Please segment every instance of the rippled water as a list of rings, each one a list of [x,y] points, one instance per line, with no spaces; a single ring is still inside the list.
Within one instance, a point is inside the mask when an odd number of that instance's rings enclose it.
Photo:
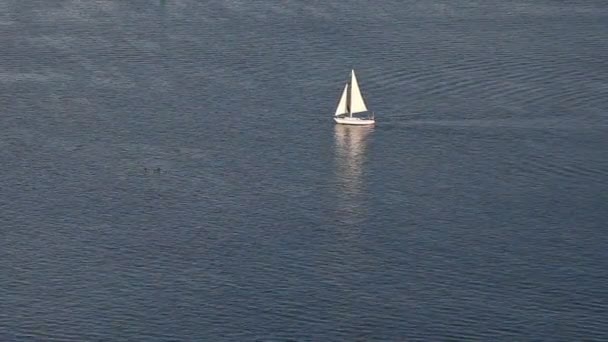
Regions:
[[[0,3],[0,128],[0,341],[171,340],[345,340],[600,340],[608,338],[607,216],[608,212],[608,5],[603,1],[496,0],[370,1],[108,0],[23,1],[7,0]],[[357,70],[363,93],[379,121],[375,128],[335,126],[330,119],[351,67]]]

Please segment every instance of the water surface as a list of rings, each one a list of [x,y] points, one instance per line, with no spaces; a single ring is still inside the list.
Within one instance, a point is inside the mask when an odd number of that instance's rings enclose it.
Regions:
[[[4,0],[0,5],[1,60],[0,67],[0,304],[0,339],[8,341],[181,340],[565,340],[605,340],[608,336],[607,247],[606,219],[608,212],[608,44],[608,6],[602,1],[519,0],[515,1],[273,1],[262,3],[236,0],[30,1]],[[374,110],[379,123],[374,128],[335,126],[330,119],[351,68],[355,68],[368,106]]]

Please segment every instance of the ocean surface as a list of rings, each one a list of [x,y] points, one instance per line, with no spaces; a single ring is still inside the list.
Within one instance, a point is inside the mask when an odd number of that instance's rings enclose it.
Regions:
[[[244,0],[2,0],[0,10],[0,341],[427,341],[450,340],[522,341],[599,341],[608,339],[608,3],[604,0],[389,0],[378,1]],[[331,116],[352,67],[356,70],[364,97],[378,119],[375,127],[335,126]]]

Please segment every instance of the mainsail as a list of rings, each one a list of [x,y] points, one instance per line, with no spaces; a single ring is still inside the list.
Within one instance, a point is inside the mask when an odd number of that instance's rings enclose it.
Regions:
[[[350,95],[349,104],[350,114],[364,112],[368,110],[361,94],[355,74],[354,69],[351,72],[351,80]]]
[[[336,116],[349,113],[347,102],[348,88],[348,84],[346,84],[341,97],[335,113],[335,117]]]

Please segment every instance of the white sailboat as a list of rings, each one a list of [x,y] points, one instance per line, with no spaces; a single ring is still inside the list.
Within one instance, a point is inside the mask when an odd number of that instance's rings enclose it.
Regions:
[[[355,114],[365,112],[369,112],[361,93],[354,70],[351,70],[351,76],[350,85],[348,82],[345,86],[334,116],[334,121],[339,124],[360,125],[370,125],[375,123],[373,112],[371,116],[366,118],[353,116]]]

